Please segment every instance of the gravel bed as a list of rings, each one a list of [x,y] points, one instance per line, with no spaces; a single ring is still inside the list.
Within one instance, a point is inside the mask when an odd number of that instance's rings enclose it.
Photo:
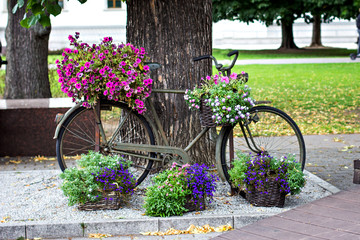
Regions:
[[[0,172],[0,181],[2,186],[0,190],[0,221],[5,222],[40,221],[52,221],[56,222],[61,221],[90,221],[128,219],[141,219],[152,218],[144,215],[145,211],[142,207],[145,187],[150,184],[149,176],[132,197],[129,204],[118,210],[94,211],[79,211],[76,206],[68,206],[68,200],[63,194],[60,186],[62,181],[58,176],[61,171],[55,170],[36,171],[8,172]],[[301,194],[294,196],[287,196],[284,208],[278,208],[274,207],[270,208],[252,206],[239,196],[229,196],[229,186],[227,183],[219,182],[217,188],[216,195],[212,203],[208,204],[206,210],[199,212],[187,213],[183,216],[195,216],[224,215],[261,214],[277,214],[332,194],[309,179]]]

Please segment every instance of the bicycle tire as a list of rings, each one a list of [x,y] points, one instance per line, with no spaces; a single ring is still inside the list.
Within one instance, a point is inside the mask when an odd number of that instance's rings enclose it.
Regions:
[[[98,143],[96,143],[95,136],[95,118],[93,109],[81,107],[68,116],[60,129],[56,143],[56,152],[59,165],[62,171],[69,167],[78,167],[76,161],[82,153],[86,153],[90,150],[101,152],[103,154],[119,155],[109,146],[104,146],[102,137],[98,137]],[[121,129],[117,134],[115,138],[115,142],[120,142],[146,144],[155,145],[155,140],[153,132],[147,120],[142,116],[133,111],[125,103],[102,100],[100,105],[100,109],[101,122],[103,126],[107,140],[112,136],[116,128],[123,119],[127,116]],[[130,170],[134,175],[137,180],[137,184],[140,184],[147,176],[153,164],[153,160],[146,159],[120,154],[124,159],[132,161],[132,165],[130,166]],[[149,153],[151,157],[155,157],[155,153]]]
[[[247,152],[252,152],[256,154],[265,151],[272,156],[277,157],[285,156],[291,153],[295,154],[296,160],[301,163],[302,170],[304,169],[306,156],[306,152],[304,140],[299,128],[296,124],[287,114],[280,110],[269,106],[255,106],[250,111],[250,120],[255,119],[259,121],[250,121],[249,128],[253,136],[254,141],[260,151],[252,147],[252,151],[249,147],[245,140],[243,132],[237,128],[238,124],[234,126],[223,126],[218,136],[221,138],[220,147],[220,151],[216,152],[221,156],[217,156],[218,160],[220,157],[222,171],[225,179],[231,184],[230,177],[227,171],[231,168],[230,159],[230,151],[228,151],[230,145],[229,138],[233,129],[236,135],[233,139],[234,156],[236,155],[236,151]]]

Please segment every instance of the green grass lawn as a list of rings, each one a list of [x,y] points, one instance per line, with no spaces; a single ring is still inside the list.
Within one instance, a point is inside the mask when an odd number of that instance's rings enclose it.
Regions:
[[[249,80],[248,85],[252,87],[252,95],[257,100],[268,100],[272,101],[271,105],[284,111],[290,115],[296,122],[304,134],[319,134],[360,133],[360,63],[344,63],[340,64],[311,64],[277,65],[257,65],[235,66],[233,70],[236,72],[244,71],[249,73]]]

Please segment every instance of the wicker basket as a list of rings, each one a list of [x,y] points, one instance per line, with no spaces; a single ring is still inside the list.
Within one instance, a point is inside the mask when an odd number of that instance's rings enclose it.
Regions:
[[[207,127],[216,127],[217,125],[212,118],[213,114],[211,107],[206,105],[207,104],[203,101],[205,100],[201,100],[200,111],[200,122],[202,126]]]
[[[255,206],[262,207],[282,207],[284,206],[286,193],[282,191],[281,193],[277,181],[276,183],[275,179],[270,179],[269,182],[268,188],[267,190],[268,194],[262,193],[259,191],[255,190],[250,193],[248,192],[246,193],[246,197],[247,201]]]
[[[123,202],[124,202],[120,195],[114,191],[107,191],[105,192],[104,192],[102,197],[101,200],[94,202],[87,202],[78,206],[78,209],[82,211],[87,211],[106,210],[115,210],[119,209]]]
[[[198,200],[198,204],[196,206],[194,199],[191,195],[187,196],[186,199],[185,208],[189,211],[187,212],[200,211],[206,210],[205,209],[205,198],[202,198]],[[200,206],[199,202],[201,202],[202,209]]]

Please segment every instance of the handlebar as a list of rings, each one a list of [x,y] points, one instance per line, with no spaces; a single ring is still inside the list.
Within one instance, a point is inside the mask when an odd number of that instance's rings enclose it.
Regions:
[[[228,53],[227,56],[230,57],[233,55],[235,55],[231,63],[228,67],[224,67],[223,65],[218,63],[216,59],[216,58],[211,55],[205,55],[193,58],[193,61],[197,61],[210,58],[211,59],[214,61],[216,69],[224,74],[224,75],[229,76],[230,76],[231,72],[231,70],[235,64],[236,61],[238,57],[239,52],[237,51],[239,50],[235,50]]]

